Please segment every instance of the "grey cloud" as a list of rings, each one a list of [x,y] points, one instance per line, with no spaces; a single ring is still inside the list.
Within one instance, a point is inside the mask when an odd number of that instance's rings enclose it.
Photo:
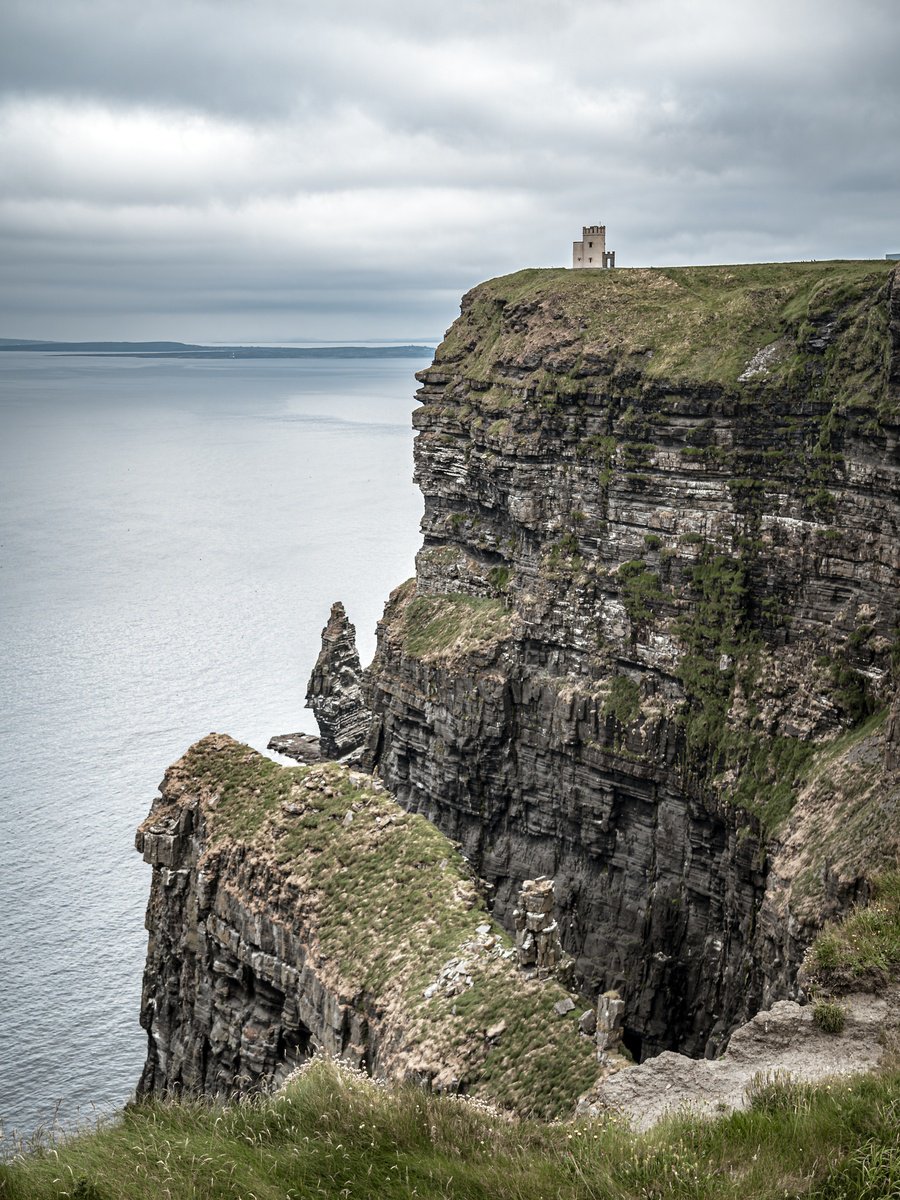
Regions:
[[[479,278],[526,265],[562,263],[582,221],[604,219],[622,264],[873,255],[900,248],[900,86],[895,8],[889,0],[733,0],[652,0],[552,3],[546,0],[467,0],[450,8],[399,0],[346,0],[331,14],[318,5],[275,0],[161,0],[150,6],[104,0],[5,2],[0,50],[0,245],[8,268],[0,295],[5,333],[34,335],[67,333],[65,321],[101,320],[106,294],[108,322],[96,335],[139,335],[142,312],[155,323],[172,313],[168,334],[203,338],[204,319],[247,321],[246,336],[298,336],[298,320],[317,337],[344,312],[358,330],[422,317],[442,327],[456,309],[450,298]]]

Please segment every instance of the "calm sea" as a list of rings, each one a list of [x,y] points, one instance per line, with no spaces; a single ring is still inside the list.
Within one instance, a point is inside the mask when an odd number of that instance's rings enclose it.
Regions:
[[[6,1137],[109,1112],[128,1100],[140,1072],[146,1043],[137,1022],[146,939],[143,923],[151,872],[133,850],[133,832],[148,810],[165,767],[207,731],[224,731],[262,750],[272,733],[316,729],[304,704],[305,687],[332,600],[341,598],[357,628],[364,662],[374,651],[374,628],[389,590],[412,574],[422,500],[411,482],[414,371],[427,364],[418,360],[215,360],[199,362],[8,354],[0,355],[0,613],[3,644],[0,709],[0,1116]]]

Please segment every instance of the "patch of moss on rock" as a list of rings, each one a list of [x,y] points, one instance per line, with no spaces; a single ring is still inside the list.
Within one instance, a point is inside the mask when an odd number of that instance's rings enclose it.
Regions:
[[[638,626],[651,620],[653,606],[663,600],[663,592],[658,574],[650,569],[642,559],[626,561],[618,569],[618,578],[620,582],[622,602],[632,624]]]
[[[441,594],[429,596],[415,596],[404,609],[402,621],[403,650],[415,659],[457,652],[464,653],[502,640],[510,634],[511,616],[501,598],[472,596],[467,594]]]
[[[604,717],[611,717],[621,726],[626,726],[636,719],[640,711],[640,689],[637,683],[625,675],[618,675],[613,678],[608,696],[602,709]]]

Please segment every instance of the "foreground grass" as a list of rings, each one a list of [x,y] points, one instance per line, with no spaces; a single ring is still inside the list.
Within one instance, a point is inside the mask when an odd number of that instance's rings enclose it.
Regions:
[[[306,1197],[464,1197],[473,1200],[538,1200],[542,1198],[685,1198],[885,1200],[900,1196],[900,1071],[817,1087],[776,1082],[757,1087],[749,1110],[709,1123],[681,1117],[638,1137],[613,1120],[549,1125],[505,1120],[485,1108],[456,1099],[433,1097],[411,1088],[387,1090],[327,1063],[318,1063],[299,1074],[279,1096],[227,1105],[195,1102],[146,1104],[127,1112],[113,1124],[0,1165],[0,1195],[6,1200],[69,1197],[96,1200],[122,1198],[299,1200]]]

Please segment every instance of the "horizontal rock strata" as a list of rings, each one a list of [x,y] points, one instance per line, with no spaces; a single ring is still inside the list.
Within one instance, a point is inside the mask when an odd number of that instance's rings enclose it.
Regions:
[[[558,981],[522,977],[511,940],[489,917],[470,870],[456,849],[428,822],[399,808],[376,780],[334,764],[284,768],[224,736],[210,734],[167,772],[159,797],[137,834],[137,847],[154,870],[146,923],[150,934],[141,1012],[149,1048],[138,1094],[247,1092],[271,1086],[317,1051],[343,1059],[381,1078],[416,1081],[437,1090],[467,1092],[526,1113],[552,1117],[568,1111],[597,1074],[593,1042],[580,1033],[572,999]]]
[[[322,634],[322,647],[308,684],[307,705],[313,710],[320,731],[319,748],[324,757],[340,759],[360,748],[367,739],[372,718],[363,699],[361,684],[362,671],[356,644],[354,626],[349,622],[342,604],[337,601],[332,607],[329,620]]]
[[[590,993],[616,988],[626,1003],[625,1043],[638,1056],[667,1048],[712,1055],[761,1003],[792,995],[799,957],[820,916],[852,901],[881,856],[873,814],[896,813],[895,774],[854,811],[860,842],[841,846],[840,821],[807,854],[795,842],[807,811],[856,803],[837,783],[830,793],[824,747],[848,735],[897,770],[895,722],[877,724],[895,686],[900,554],[900,282],[888,264],[835,263],[603,273],[525,272],[476,287],[422,379],[415,456],[426,508],[416,578],[393,594],[379,628],[377,654],[363,685],[373,721],[366,754],[405,808],[425,814],[462,847],[478,873],[495,886],[495,914],[509,926],[521,881],[545,874],[557,881],[561,937]],[[791,889],[803,876],[796,916]]]

